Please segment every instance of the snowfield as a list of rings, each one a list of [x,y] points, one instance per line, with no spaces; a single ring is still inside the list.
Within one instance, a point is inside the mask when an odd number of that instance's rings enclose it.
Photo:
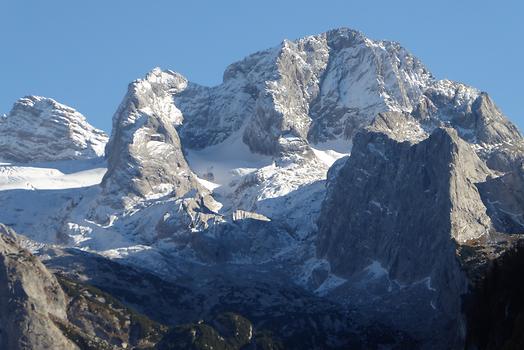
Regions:
[[[61,161],[54,162],[19,164],[13,163],[0,163],[0,191],[17,189],[38,190],[67,189],[87,187],[99,184],[107,170],[105,162],[101,159],[93,160]]]

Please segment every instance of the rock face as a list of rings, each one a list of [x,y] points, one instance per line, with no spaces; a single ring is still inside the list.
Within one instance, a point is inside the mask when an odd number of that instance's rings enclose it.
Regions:
[[[512,247],[504,249],[501,254],[490,259],[486,259],[487,263],[480,265],[481,274],[477,272],[472,285],[471,292],[466,299],[465,312],[468,318],[468,330],[465,349],[518,349],[524,346],[523,332],[524,328],[524,301],[522,297],[524,290],[524,283],[520,277],[524,270],[524,242],[522,240]],[[476,256],[483,256],[482,252]]]
[[[41,349],[85,349],[89,350],[102,349],[150,348],[158,342],[167,328],[131,310],[108,294],[93,287],[60,275],[55,275],[48,270],[37,257],[20,247],[21,242],[16,234],[4,225],[0,225],[0,345],[2,349],[24,350]]]
[[[382,132],[378,132],[372,127],[355,137],[352,155],[338,171],[337,175],[329,184],[319,221],[318,254],[329,261],[332,273],[349,278],[367,271],[378,269],[387,275],[388,282],[408,286],[426,281],[428,291],[435,292],[429,297],[418,296],[413,298],[411,309],[419,313],[428,312],[428,319],[438,312],[442,312],[440,319],[457,322],[451,330],[439,329],[439,335],[448,332],[447,341],[459,347],[465,336],[461,332],[461,295],[467,291],[467,280],[456,256],[456,245],[489,236],[492,224],[475,183],[484,182],[490,172],[468,144],[459,138],[455,130],[438,128],[426,139],[417,143],[399,140],[399,134],[395,133],[396,140]],[[418,324],[428,336],[440,323],[430,325]],[[433,310],[422,311],[419,304],[421,298],[431,305]],[[393,298],[392,294],[386,291],[380,298],[385,299]],[[404,317],[409,318],[415,316],[406,310]]]
[[[492,219],[493,225],[497,231],[513,234],[524,233],[524,214],[523,210],[524,206],[524,164],[519,167],[501,176],[491,179],[478,185],[482,197],[487,206],[487,212]]]
[[[88,159],[103,156],[104,149],[107,138],[104,132],[96,129],[88,124],[84,116],[70,107],[61,104],[49,98],[34,96],[29,96],[20,99],[15,103],[13,108],[7,116],[0,119],[0,159],[11,162],[50,161],[70,159]]]
[[[65,337],[55,323],[56,320],[67,322],[67,306],[66,297],[56,280],[38,259],[18,245],[16,236],[13,231],[1,224],[0,229],[0,347],[4,349],[42,349],[46,348],[63,349],[76,349],[75,344]]]
[[[445,260],[438,256],[433,260],[424,255],[420,255],[421,251],[447,251],[443,247],[450,243],[452,238],[461,243],[488,234],[490,227],[490,221],[474,183],[484,181],[489,171],[466,143],[460,140],[455,131],[448,129],[437,129],[429,138],[414,145],[407,142],[399,142],[382,133],[370,131],[359,134],[355,139],[352,155],[339,172],[333,183],[329,183],[319,223],[319,254],[328,258],[335,272],[345,274],[354,272],[365,267],[378,257],[383,258],[380,262],[396,278],[407,282],[423,278],[430,272],[437,261]],[[405,259],[410,264],[404,267],[401,261]],[[351,261],[346,260],[351,255]]]
[[[477,152],[487,163],[490,168],[503,171],[507,171],[519,165],[522,160],[524,145],[522,137],[517,128],[505,117],[486,93],[459,83],[444,80],[437,82],[426,90],[418,105],[414,110],[413,114],[425,128],[431,128],[437,125],[446,125],[454,127],[461,137],[468,142],[474,144]]]
[[[220,142],[243,127],[243,140],[254,152],[275,155],[282,151],[282,137],[289,136],[316,142],[339,138],[350,138],[358,128],[368,124],[378,112],[389,110],[411,110],[432,80],[430,73],[419,61],[396,43],[370,40],[359,32],[347,29],[340,29],[294,41],[286,40],[278,47],[257,53],[229,66],[225,71],[223,83],[217,87],[209,88],[188,84],[187,88],[175,94],[175,102],[183,113],[185,121],[181,129],[182,142],[193,148],[201,148]]]
[[[164,72],[156,68],[142,80],[138,80],[129,85],[128,92],[116,113],[113,119],[113,132],[106,149],[108,164],[108,170],[102,182],[102,187],[106,195],[114,197],[115,201],[121,201],[122,207],[128,207],[139,200],[157,198],[169,195],[179,197],[183,196],[192,190],[200,191],[201,187],[186,162],[175,126],[182,122],[182,115],[172,102],[171,94],[185,88],[187,82],[184,78],[173,72]]]

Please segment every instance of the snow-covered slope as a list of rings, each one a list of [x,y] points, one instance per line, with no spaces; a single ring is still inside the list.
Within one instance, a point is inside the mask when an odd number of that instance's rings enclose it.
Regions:
[[[0,190],[13,190],[17,189],[40,190],[46,190],[76,188],[87,187],[99,184],[106,171],[106,165],[103,159],[97,158],[91,160],[63,161],[32,163],[0,163]]]
[[[45,161],[72,159],[87,159],[103,156],[105,144],[107,140],[105,133],[89,125],[84,116],[73,109],[48,98],[33,96],[28,96],[18,100],[6,117],[0,118],[0,159],[12,162]]]

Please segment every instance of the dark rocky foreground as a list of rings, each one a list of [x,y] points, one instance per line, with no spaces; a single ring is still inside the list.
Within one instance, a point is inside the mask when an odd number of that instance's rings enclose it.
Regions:
[[[465,296],[464,311],[467,316],[467,328],[466,349],[522,349],[524,345],[524,283],[521,277],[524,272],[524,242],[520,241],[495,259],[486,261],[481,266],[481,271],[473,271],[475,281],[469,294]]]
[[[194,281],[174,283],[147,272],[88,253],[75,250],[48,249],[44,251],[46,267],[35,256],[20,247],[19,237],[12,231],[2,226],[0,275],[3,287],[0,291],[2,323],[0,330],[0,342],[3,348],[16,349],[62,348],[67,349],[365,349],[416,349],[426,346],[405,333],[394,330],[374,319],[371,323],[362,322],[370,316],[315,296],[302,289],[282,285],[266,277],[257,276],[255,281],[227,280],[232,271],[208,279],[201,273],[202,282],[197,285]],[[462,248],[459,255],[472,282],[469,293],[465,294],[464,311],[467,327],[465,331],[467,349],[520,349],[523,343],[524,287],[520,277],[524,268],[524,242],[516,240],[492,243],[490,249],[486,249],[487,243],[481,242],[468,248]],[[16,333],[23,323],[34,329],[34,333]]]
[[[316,348],[321,349],[372,348],[382,343],[404,347],[413,345],[413,339],[379,324],[363,326],[356,321],[359,317],[358,313],[345,310],[336,304],[317,297],[299,288],[294,288],[258,278],[256,283],[228,280],[222,276],[210,279],[198,286],[193,283],[178,285],[133,267],[126,266],[92,254],[76,251],[46,250],[46,267],[33,255],[19,246],[19,239],[13,231],[3,227],[1,259],[2,284],[17,287],[1,289],[0,300],[9,302],[0,304],[3,319],[0,343],[10,349],[64,348],[99,349],[206,349],[212,347],[216,349],[293,349]],[[38,328],[38,332],[29,334],[9,331],[22,329],[21,321]],[[16,303],[16,314],[10,312]],[[49,300],[55,301],[52,310]],[[8,275],[14,270],[18,272],[14,275]],[[38,275],[39,280],[31,276]]]

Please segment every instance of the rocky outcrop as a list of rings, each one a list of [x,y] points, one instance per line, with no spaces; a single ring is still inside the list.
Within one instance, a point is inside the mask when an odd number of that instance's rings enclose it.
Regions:
[[[426,130],[420,124],[410,113],[391,111],[387,112],[379,113],[369,127],[374,131],[381,132],[388,135],[392,139],[401,142],[406,141],[412,143],[417,143],[427,138],[428,134]]]
[[[499,232],[513,234],[524,234],[524,164],[519,167],[501,176],[491,178],[484,182],[477,185],[484,202],[486,205],[488,214],[491,218],[495,229]]]
[[[432,129],[437,126],[448,125],[456,129],[461,138],[474,145],[477,152],[487,163],[490,168],[501,171],[507,171],[519,166],[522,161],[524,146],[524,142],[522,136],[518,130],[502,113],[494,103],[488,94],[459,83],[444,80],[435,82],[425,92],[418,106],[414,109],[413,114],[426,129]]]
[[[11,162],[50,161],[70,159],[85,159],[103,156],[105,145],[107,141],[107,137],[104,132],[96,129],[88,124],[84,116],[72,108],[59,103],[49,98],[34,96],[28,96],[18,100],[7,116],[0,119],[0,159]]]
[[[468,144],[459,138],[455,130],[438,128],[426,139],[417,143],[396,140],[383,133],[370,128],[356,136],[351,156],[328,184],[328,190],[319,221],[318,255],[329,262],[332,273],[350,279],[360,275],[360,283],[369,279],[369,273],[387,275],[387,282],[406,287],[425,282],[429,295],[406,290],[400,294],[412,295],[410,310],[420,314],[427,313],[428,319],[441,312],[440,321],[456,322],[452,331],[439,329],[440,334],[448,333],[450,344],[460,345],[464,338],[461,328],[461,295],[467,292],[467,280],[456,256],[457,245],[488,236],[493,226],[475,183],[484,182],[490,172]],[[422,338],[427,337],[438,327],[450,327],[435,321],[431,325],[422,323],[414,327],[427,328],[416,330]],[[376,295],[383,301],[396,297],[389,289]],[[432,307],[423,311],[420,301],[424,300]],[[406,310],[405,319],[416,316]]]
[[[136,312],[119,301],[110,294],[104,292],[95,287],[67,277],[57,274],[57,278],[68,298],[67,313],[69,322],[61,324],[61,330],[82,349],[96,350],[101,349],[151,349],[163,336],[167,332],[167,327]]]
[[[0,348],[17,350],[44,349],[48,348],[69,350],[77,348],[73,342],[63,335],[56,323],[60,322],[67,322],[67,299],[59,284],[54,277],[37,258],[19,246],[16,234],[6,226],[0,225]]]
[[[68,278],[61,274],[56,275],[49,271],[36,256],[21,247],[23,243],[15,233],[4,225],[0,225],[0,345],[2,349],[24,350],[43,349],[79,349],[94,350],[103,349],[150,348],[156,344],[167,330],[165,327],[130,309],[110,295],[80,281]]]
[[[202,189],[186,162],[175,126],[182,122],[182,115],[172,102],[171,94],[185,88],[187,81],[176,73],[155,69],[144,78],[130,84],[127,94],[113,118],[113,131],[106,149],[108,164],[108,170],[101,184],[105,196],[109,197],[115,207],[129,207],[141,200],[160,198],[166,196],[182,197],[192,191],[201,191]]]
[[[343,274],[354,272],[365,267],[379,256],[382,263],[398,279],[407,281],[424,278],[438,259],[431,261],[424,255],[424,261],[417,262],[420,251],[433,250],[440,244],[447,245],[451,238],[462,243],[489,233],[491,223],[475,184],[485,179],[489,171],[466,143],[459,139],[452,129],[437,129],[429,138],[413,145],[408,142],[398,142],[379,132],[371,131],[363,132],[356,137],[352,154],[333,182],[328,185],[328,193],[324,202],[319,223],[319,254],[329,259],[334,270]],[[401,260],[410,261],[409,266],[402,266]],[[409,272],[402,272],[403,268],[408,268]]]

